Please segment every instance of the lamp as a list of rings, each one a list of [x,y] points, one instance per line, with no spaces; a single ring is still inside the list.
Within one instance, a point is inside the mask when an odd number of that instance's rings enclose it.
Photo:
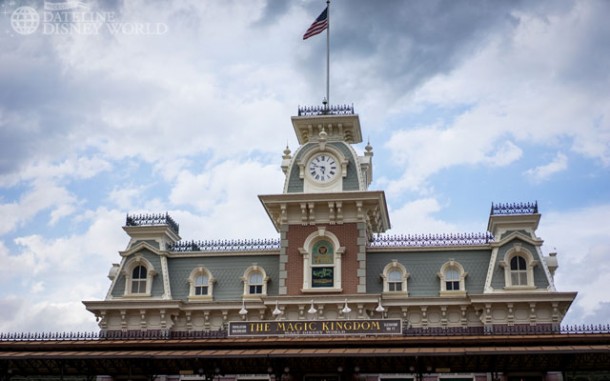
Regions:
[[[276,318],[278,318],[282,315],[282,311],[280,310],[278,305],[278,301],[276,299],[276,303],[275,308],[272,313]]]
[[[378,304],[376,308],[375,307],[375,311],[380,313],[382,317],[384,316],[383,314],[385,310],[381,303],[381,298],[379,298]]]
[[[312,298],[311,302],[311,306],[309,310],[308,311],[309,314],[315,314],[317,313],[317,309],[314,306],[314,302]]]
[[[347,299],[345,299],[345,304],[343,309],[341,310],[343,314],[347,315],[348,314],[352,311],[349,307],[347,303]]]
[[[239,313],[242,317],[246,317],[244,316],[247,315],[248,311],[245,306],[245,302],[246,301],[242,300],[242,307],[239,312]]]

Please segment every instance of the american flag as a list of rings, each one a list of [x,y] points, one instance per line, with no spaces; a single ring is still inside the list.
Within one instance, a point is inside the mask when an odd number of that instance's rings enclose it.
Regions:
[[[328,6],[325,9],[310,26],[303,36],[303,40],[318,34],[325,30],[328,26]]]

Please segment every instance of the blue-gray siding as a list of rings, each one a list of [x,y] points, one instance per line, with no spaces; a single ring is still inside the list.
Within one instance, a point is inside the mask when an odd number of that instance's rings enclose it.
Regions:
[[[440,288],[440,280],[437,275],[443,264],[452,259],[460,263],[468,274],[465,280],[466,291],[471,294],[479,294],[483,292],[491,252],[487,250],[473,250],[469,251],[457,251],[449,252],[445,251],[433,252],[422,251],[418,252],[375,252],[367,254],[367,293],[381,293],[383,289],[383,283],[380,276],[383,272],[384,267],[395,259],[405,267],[410,275],[407,281],[409,295],[415,297],[424,297],[439,296]]]
[[[519,239],[515,239],[499,248],[498,255],[496,259],[496,263],[494,266],[491,284],[492,288],[497,289],[501,289],[505,287],[505,281],[504,268],[498,264],[502,259],[503,261],[507,251],[513,248],[515,242],[520,243],[523,248],[528,250],[533,255],[535,260],[541,262],[539,265],[534,267],[533,276],[534,274],[534,283],[537,288],[547,288],[549,284],[543,269],[542,265],[543,258],[539,257],[536,247]]]
[[[241,279],[246,269],[255,263],[264,269],[270,280],[267,285],[267,295],[278,295],[279,257],[274,255],[248,256],[237,256],[227,255],[212,257],[186,257],[182,258],[176,257],[168,258],[168,264],[173,300],[187,300],[189,295],[189,288],[188,279],[192,271],[196,268],[202,266],[206,268],[216,280],[213,296],[215,300],[240,300],[243,295],[243,283]]]
[[[153,281],[151,291],[151,297],[161,297],[163,294],[163,283],[161,269],[161,264],[159,256],[145,249],[138,252],[142,255],[143,259],[144,258],[150,262],[156,271],[157,275],[153,277]],[[124,295],[126,286],[125,281],[125,276],[120,273],[111,294],[114,297],[119,297]]]

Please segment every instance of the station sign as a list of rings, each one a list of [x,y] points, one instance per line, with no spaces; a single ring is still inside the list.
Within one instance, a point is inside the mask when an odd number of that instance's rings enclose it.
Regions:
[[[360,335],[393,335],[402,334],[402,321],[399,319],[372,319],[370,320],[309,320],[287,321],[281,320],[275,321],[255,321],[229,322],[229,329],[228,333],[229,337],[295,336],[337,336]]]

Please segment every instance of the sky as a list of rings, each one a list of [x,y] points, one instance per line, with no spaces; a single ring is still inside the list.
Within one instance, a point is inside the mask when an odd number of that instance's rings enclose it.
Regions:
[[[96,321],[80,301],[103,299],[110,285],[107,272],[129,243],[122,227],[127,213],[169,213],[180,225],[180,236],[186,240],[278,238],[256,195],[281,193],[284,179],[280,166],[284,148],[298,148],[290,120],[299,105],[320,105],[326,93],[326,41],[324,33],[302,41],[303,33],[325,7],[325,0],[63,1],[5,0],[0,7],[0,332],[51,331],[96,331]],[[388,234],[485,232],[491,203],[537,202],[542,216],[537,235],[544,240],[543,255],[557,251],[559,266],[554,279],[558,291],[579,291],[564,324],[610,324],[610,123],[610,2],[558,0],[513,1],[455,0],[333,0],[331,7],[330,50],[330,104],[354,104],[366,140],[355,148],[361,155],[368,140],[373,147],[374,179],[370,189],[385,190],[392,227]]]

